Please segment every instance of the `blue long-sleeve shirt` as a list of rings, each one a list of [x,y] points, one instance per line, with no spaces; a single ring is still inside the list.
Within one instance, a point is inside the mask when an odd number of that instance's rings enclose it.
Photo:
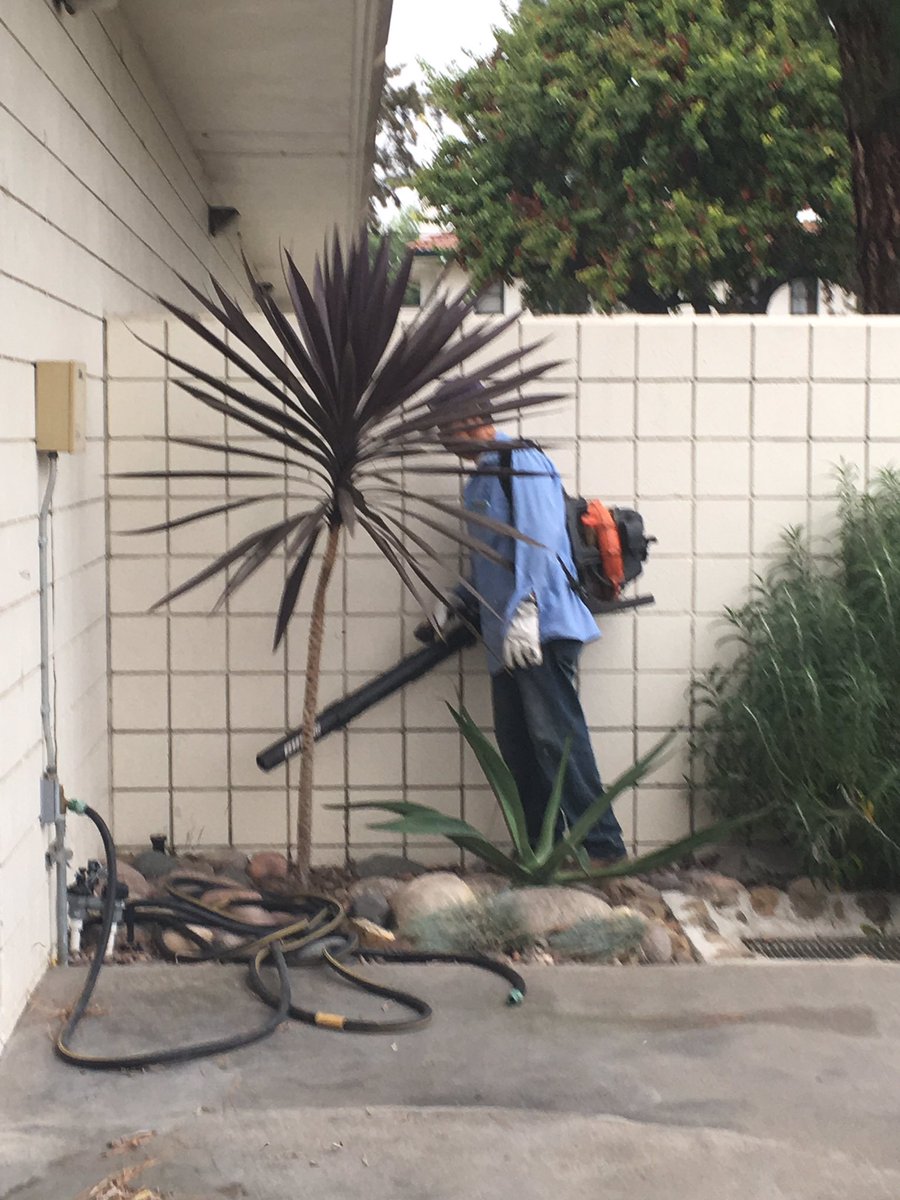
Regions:
[[[484,473],[485,469],[499,467],[499,451],[488,451],[481,455],[478,466],[464,489],[465,508],[511,525],[541,544],[540,548],[496,532],[476,522],[469,522],[469,535],[484,542],[515,566],[513,571],[473,551],[471,555],[471,582],[486,604],[481,604],[481,627],[492,675],[503,670],[502,645],[513,617],[522,600],[533,594],[537,600],[541,642],[567,638],[584,643],[594,641],[600,636],[595,619],[573,589],[560,564],[559,557],[574,575],[574,569],[565,518],[563,483],[549,458],[538,448],[524,448],[511,451],[511,469],[536,474],[510,477],[513,500],[514,520],[501,477]],[[509,440],[505,434],[497,433],[496,440]]]

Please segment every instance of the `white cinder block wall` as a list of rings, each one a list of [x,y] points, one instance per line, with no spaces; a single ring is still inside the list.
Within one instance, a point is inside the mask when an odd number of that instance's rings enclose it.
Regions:
[[[636,503],[659,541],[641,586],[657,595],[656,607],[603,620],[604,638],[583,655],[582,690],[602,772],[610,780],[674,723],[690,723],[689,679],[717,659],[721,608],[741,601],[755,572],[766,570],[783,527],[801,521],[823,530],[832,511],[832,465],[846,459],[866,474],[900,458],[900,319],[617,318],[524,318],[506,339],[549,337],[546,356],[565,360],[556,380],[569,398],[550,414],[526,416],[524,433],[554,441],[553,456],[571,486],[610,502]],[[138,844],[155,831],[171,832],[177,845],[284,845],[293,832],[295,769],[264,775],[255,767],[255,752],[299,720],[305,658],[306,618],[296,618],[285,651],[272,655],[273,612],[285,564],[276,559],[218,616],[205,615],[218,590],[208,587],[151,616],[146,607],[261,519],[259,508],[149,539],[126,538],[122,531],[179,514],[202,498],[221,499],[222,492],[205,485],[110,482],[110,585],[114,812],[118,840]],[[324,807],[379,797],[424,800],[499,834],[498,818],[479,772],[452,729],[443,702],[461,696],[484,727],[490,723],[489,691],[481,651],[476,648],[319,744],[315,841],[318,861],[336,861],[400,843],[366,828],[369,818]],[[321,703],[332,701],[415,647],[410,633],[419,618],[389,566],[359,540],[349,542],[330,594]],[[164,433],[238,436],[163,378],[157,361],[121,328],[111,329],[109,402],[110,460],[115,470],[196,464],[203,453],[165,445]],[[687,832],[693,819],[684,754],[616,806],[631,845],[645,849]],[[152,339],[196,356],[216,375],[225,365],[179,327],[158,322]],[[447,848],[435,843],[408,847],[419,858],[447,861]]]
[[[104,470],[104,319],[108,314],[155,310],[154,294],[174,291],[173,267],[200,281],[207,267],[234,281],[235,254],[224,238],[211,243],[206,232],[207,183],[167,102],[154,86],[139,49],[116,13],[59,19],[50,0],[3,0],[0,10],[0,475],[4,483],[0,503],[0,943],[0,1048],[53,949],[53,882],[43,863],[49,836],[38,826],[38,791],[42,762],[40,734],[37,511],[47,472],[34,451],[34,360],[69,359],[86,363],[88,373],[87,450],[78,457],[61,459],[53,520],[56,704],[61,779],[67,791],[108,812],[106,537]],[[76,864],[95,845],[84,821],[70,822]]]

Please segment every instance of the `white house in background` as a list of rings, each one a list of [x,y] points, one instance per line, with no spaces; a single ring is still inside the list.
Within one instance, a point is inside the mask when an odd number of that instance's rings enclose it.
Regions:
[[[86,375],[85,446],[80,453],[60,454],[52,515],[53,576],[50,630],[60,783],[109,818],[112,781],[134,782],[134,810],[149,813],[173,755],[154,732],[165,707],[165,662],[154,661],[153,637],[136,655],[120,639],[131,618],[109,617],[107,560],[118,530],[134,528],[157,503],[151,497],[106,499],[106,427],[126,437],[121,464],[139,458],[166,411],[166,388],[151,379],[159,361],[132,338],[127,364],[106,324],[126,314],[132,329],[148,331],[161,313],[159,294],[196,308],[174,272],[203,288],[210,270],[243,304],[248,302],[241,250],[259,276],[280,289],[279,240],[292,250],[305,270],[330,229],[355,230],[364,218],[392,0],[113,0],[97,7],[82,0],[4,0],[0,6],[0,157],[4,184],[0,198],[0,461],[4,483],[0,506],[0,1049],[33,988],[56,953],[55,869],[44,860],[54,841],[54,822],[41,823],[39,786],[45,761],[42,743],[37,514],[49,480],[47,456],[35,452],[35,363],[43,360],[82,364]],[[139,704],[123,750],[111,753],[109,648],[128,676],[115,689]],[[98,845],[86,820],[68,822],[72,869],[97,855]],[[115,572],[136,582],[144,607],[157,587],[137,558]],[[107,378],[119,365],[127,375],[107,413]],[[187,357],[204,350],[177,331]]]
[[[438,232],[424,235],[409,244],[415,255],[411,278],[412,297],[417,305],[423,303],[437,286],[450,290],[465,288],[469,281],[469,274],[456,258],[459,239],[455,232]],[[781,286],[773,295],[768,308],[768,316],[801,315],[851,315],[857,311],[854,297],[839,288],[833,288],[819,280],[802,278]],[[511,282],[497,281],[483,293],[475,310],[481,314],[505,315],[525,311],[522,281],[515,280]],[[688,316],[693,310],[685,304],[678,311]]]
[[[457,291],[469,286],[469,274],[456,258],[459,239],[454,232],[439,232],[424,235],[409,244],[415,255],[410,279],[411,293],[409,297],[416,304],[423,304],[437,287],[450,291]],[[476,305],[476,312],[485,315],[506,315],[524,311],[522,300],[522,285],[518,280],[508,283],[499,280],[484,290]]]

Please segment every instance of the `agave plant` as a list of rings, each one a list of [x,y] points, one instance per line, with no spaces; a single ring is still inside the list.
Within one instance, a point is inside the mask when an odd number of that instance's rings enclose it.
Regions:
[[[525,813],[514,777],[495,746],[478,728],[465,708],[448,707],[457,725],[476,756],[500,809],[513,851],[508,854],[471,824],[424,805],[397,801],[364,802],[351,806],[360,809],[372,809],[394,814],[394,819],[370,827],[413,836],[442,836],[461,849],[471,853],[516,884],[542,885],[587,882],[644,873],[679,861],[707,842],[720,841],[739,827],[765,816],[765,811],[715,825],[646,854],[606,866],[593,866],[584,851],[584,840],[615,799],[659,766],[679,730],[671,730],[631,767],[621,774],[572,826],[559,835],[558,827],[567,770],[568,750],[563,753],[536,845],[529,844]]]
[[[311,611],[303,709],[296,862],[304,874],[310,862],[315,723],[326,598],[342,535],[364,529],[427,613],[433,598],[448,599],[436,581],[437,552],[427,538],[433,531],[498,562],[500,556],[477,537],[478,527],[523,536],[484,514],[466,513],[460,504],[416,489],[415,478],[463,472],[453,459],[428,460],[441,445],[431,401],[441,379],[440,416],[443,426],[477,416],[496,423],[515,418],[519,409],[561,398],[559,393],[538,392],[524,396],[519,391],[558,364],[543,362],[525,368],[521,361],[536,345],[481,357],[477,372],[461,375],[461,369],[496,340],[516,318],[464,326],[477,300],[467,292],[433,298],[407,329],[397,325],[413,259],[410,253],[397,272],[390,271],[388,238],[371,251],[364,231],[344,249],[336,234],[317,261],[311,287],[286,253],[285,276],[293,313],[285,314],[245,264],[254,300],[265,317],[268,338],[213,278],[214,301],[182,279],[197,303],[227,331],[227,340],[191,312],[162,299],[163,306],[259,389],[254,395],[240,382],[224,381],[171,354],[156,351],[188,378],[172,381],[193,399],[270,440],[265,449],[191,438],[170,440],[224,456],[221,467],[183,471],[128,472],[127,477],[241,481],[257,481],[260,490],[136,532],[143,533],[171,529],[288,494],[290,515],[245,537],[156,602],[158,608],[216,576],[226,575],[217,609],[283,546],[288,565],[274,626],[274,647],[283,639],[320,542],[325,541]]]

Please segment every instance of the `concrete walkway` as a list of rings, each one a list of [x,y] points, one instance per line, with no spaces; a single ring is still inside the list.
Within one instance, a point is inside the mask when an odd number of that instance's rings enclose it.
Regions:
[[[43,982],[0,1063],[0,1196],[22,1200],[72,1200],[121,1168],[146,1163],[132,1186],[154,1187],[174,1200],[231,1198],[365,1200],[679,1200],[897,1200],[900,1195],[900,966],[857,962],[845,964],[750,963],[710,968],[543,968],[530,971],[528,1000],[520,1010],[504,1007],[504,983],[473,970],[444,967],[370,969],[431,1000],[437,1013],[429,1030],[396,1038],[363,1037],[292,1026],[254,1048],[187,1066],[120,1076],[73,1070],[52,1057],[50,1036],[83,980],[82,971],[56,971]],[[214,1035],[259,1022],[260,1005],[245,992],[240,968],[152,966],[107,969],[96,997],[97,1014],[83,1026],[82,1049],[114,1051]],[[297,1000],[323,1008],[381,1015],[381,1005],[314,971],[294,972]],[[105,1153],[108,1142],[144,1130],[154,1135],[125,1153]]]

